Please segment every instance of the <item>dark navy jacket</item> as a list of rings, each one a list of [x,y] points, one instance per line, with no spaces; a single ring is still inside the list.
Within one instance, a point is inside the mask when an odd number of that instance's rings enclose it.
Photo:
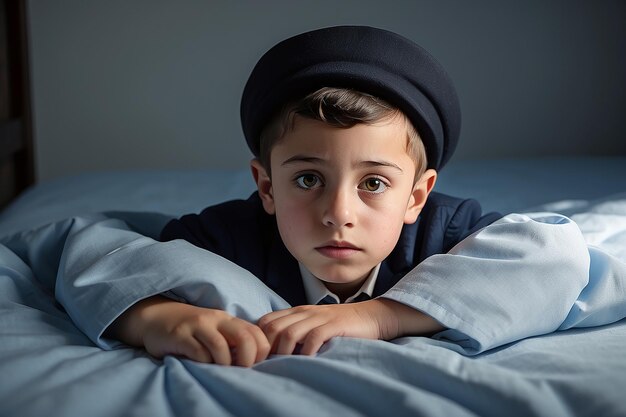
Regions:
[[[260,198],[256,192],[246,200],[235,200],[206,208],[199,214],[190,214],[168,223],[161,232],[161,241],[184,239],[191,243],[226,258],[251,272],[293,306],[307,304],[305,293],[297,261],[288,251],[281,240],[275,219],[264,211]],[[423,260],[431,255],[445,253],[467,236],[498,219],[499,215],[493,212],[482,217],[480,205],[473,199],[461,199],[437,193],[431,193],[416,223],[404,226],[397,244],[393,251],[382,263],[372,296],[379,296],[396,284],[401,278]]]

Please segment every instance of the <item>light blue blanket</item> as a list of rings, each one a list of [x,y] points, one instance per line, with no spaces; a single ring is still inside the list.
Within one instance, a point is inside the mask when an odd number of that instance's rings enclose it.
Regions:
[[[502,237],[502,230],[489,229],[454,249],[446,262],[426,261],[418,272],[423,280],[408,280],[388,297],[402,300],[403,293],[418,290],[421,298],[404,298],[404,302],[428,312],[451,328],[434,338],[410,337],[389,342],[341,338],[331,339],[316,357],[275,356],[248,369],[201,364],[173,357],[158,362],[140,350],[130,349],[100,337],[103,329],[120,313],[139,298],[169,290],[170,296],[203,305],[218,307],[251,321],[270,310],[287,307],[285,302],[238,267],[183,242],[157,243],[151,239],[167,217],[148,214],[110,213],[76,217],[3,238],[0,250],[0,416],[110,416],[135,415],[158,416],[215,416],[242,415],[265,416],[439,415],[444,416],[571,416],[626,415],[626,320],[626,228],[626,200],[591,208],[569,219],[545,214],[509,216],[497,224],[512,240],[509,249],[517,247],[516,230],[535,233],[513,266],[510,253],[492,251],[495,246],[506,252],[506,242],[490,243],[493,236]],[[545,249],[554,263],[545,270],[525,264],[524,253]],[[454,271],[475,274],[474,282],[436,279]],[[564,234],[552,242],[542,229],[563,226]],[[207,268],[218,274],[224,281],[206,279]],[[475,262],[482,257],[490,262]]]

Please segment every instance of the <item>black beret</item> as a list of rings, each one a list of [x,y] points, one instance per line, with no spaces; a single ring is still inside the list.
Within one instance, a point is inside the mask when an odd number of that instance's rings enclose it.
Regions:
[[[410,40],[392,32],[376,28],[360,26],[337,26],[310,31],[282,41],[265,53],[254,68],[243,91],[240,111],[243,130],[249,147],[255,156],[259,156],[259,139],[261,131],[280,108],[290,101],[301,98],[322,87],[350,88],[379,97],[403,111],[418,131],[426,147],[428,167],[439,170],[451,158],[458,141],[461,121],[460,106],[453,83],[441,65],[424,49]]]

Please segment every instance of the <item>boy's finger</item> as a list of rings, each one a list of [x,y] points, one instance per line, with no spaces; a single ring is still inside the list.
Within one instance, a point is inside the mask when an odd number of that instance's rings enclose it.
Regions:
[[[235,354],[233,360],[234,365],[249,367],[253,365],[257,356],[257,341],[254,335],[247,329],[239,328],[231,334],[227,334],[226,336],[230,345],[234,347]]]
[[[269,354],[271,349],[271,345],[268,339],[261,329],[257,326],[252,326],[254,327],[253,334],[256,340],[257,346],[257,354],[254,361],[256,363],[261,361],[267,358]]]
[[[199,331],[194,334],[196,338],[209,352],[213,359],[214,363],[222,365],[231,365],[232,361],[232,358],[229,345],[223,335],[218,330],[213,330],[209,331]]]
[[[310,316],[300,313],[296,313],[283,316],[259,326],[267,338],[273,352],[277,352],[277,343],[282,336],[286,329],[301,321],[305,320]]]
[[[257,325],[262,328],[269,323],[276,320],[286,316],[294,314],[294,309],[290,308],[288,309],[275,311],[264,315],[258,320]]]
[[[309,333],[311,331],[324,323],[320,318],[314,316],[291,325],[279,333],[276,343],[276,349],[275,353],[280,354],[292,354],[296,348],[296,345],[303,342]]]
[[[332,326],[327,324],[315,328],[308,332],[304,340],[300,353],[303,355],[312,355],[318,352],[324,343],[333,337],[338,335],[338,332],[335,331]]]
[[[213,359],[209,351],[199,342],[195,339],[191,338],[182,343],[177,350],[179,354],[197,362],[212,363]]]

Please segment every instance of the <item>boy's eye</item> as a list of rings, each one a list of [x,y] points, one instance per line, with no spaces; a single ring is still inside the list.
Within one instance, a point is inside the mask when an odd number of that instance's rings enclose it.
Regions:
[[[311,174],[303,174],[296,178],[296,182],[299,187],[306,189],[310,189],[315,188],[321,185],[321,181],[317,175]]]
[[[363,181],[359,186],[360,189],[370,192],[375,193],[381,193],[386,190],[387,186],[381,179],[373,177],[374,178],[369,178]]]

